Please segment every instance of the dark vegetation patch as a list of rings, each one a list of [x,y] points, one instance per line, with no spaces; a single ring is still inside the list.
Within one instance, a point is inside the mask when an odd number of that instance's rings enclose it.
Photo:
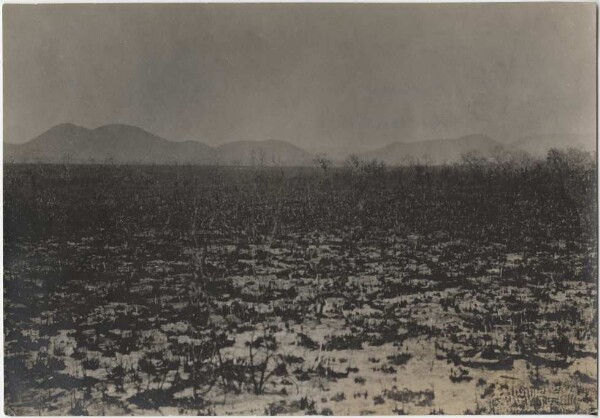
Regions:
[[[551,384],[543,374],[569,368],[577,358],[596,357],[596,172],[583,154],[551,152],[546,160],[488,160],[467,156],[461,164],[433,167],[417,164],[396,169],[354,159],[341,168],[213,167],[10,165],[4,166],[4,274],[6,403],[27,414],[98,414],[171,406],[210,414],[213,400],[229,393],[286,396],[308,381],[345,379],[365,366],[383,374],[400,374],[402,367],[410,367],[412,354],[404,349],[408,340],[420,338],[435,348],[435,359],[453,365],[452,381],[459,385],[472,379],[470,370],[510,370],[519,359],[530,365],[530,387],[542,391]],[[398,355],[369,359],[369,365],[306,362],[303,354],[333,356],[384,344],[396,346]],[[403,413],[405,402],[432,408],[434,392],[391,389],[372,401]],[[270,404],[267,413],[330,414],[328,407],[317,411],[312,400]],[[591,412],[596,401],[587,389],[595,377],[574,373],[578,410]],[[535,402],[524,405],[527,411],[572,411],[543,391]],[[483,381],[478,386],[485,401],[506,390]],[[295,333],[291,347],[282,347],[280,335]],[[365,379],[356,375],[346,381],[364,390]],[[312,334],[314,329],[340,323],[340,328]],[[239,335],[253,334],[245,346]],[[231,346],[244,347],[232,355]]]

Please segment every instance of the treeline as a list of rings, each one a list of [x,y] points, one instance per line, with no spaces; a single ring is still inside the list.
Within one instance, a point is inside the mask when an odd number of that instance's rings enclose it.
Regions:
[[[387,166],[382,161],[361,159],[353,154],[344,163],[342,167],[334,167],[332,161],[324,157],[317,157],[314,161],[315,170],[329,180],[329,191],[352,190],[368,195],[373,192],[381,192],[388,195],[396,193],[445,193],[455,190],[486,190],[490,192],[502,192],[513,193],[521,190],[538,193],[548,193],[559,199],[566,199],[577,206],[595,212],[596,204],[597,178],[596,155],[576,148],[550,149],[545,158],[535,158],[524,152],[500,151],[487,155],[477,152],[464,153],[458,162],[439,165],[429,165],[427,161],[409,160],[402,166]]]
[[[488,181],[513,179],[517,178],[526,179],[538,176],[545,176],[552,180],[569,178],[573,180],[585,180],[593,178],[596,170],[596,154],[575,148],[550,149],[545,158],[536,158],[524,152],[500,150],[489,154],[473,151],[462,154],[458,162],[435,165],[430,164],[427,159],[415,159],[407,158],[404,165],[396,166],[387,166],[383,161],[363,159],[355,155],[350,155],[341,166],[336,166],[333,161],[325,156],[319,156],[314,159],[314,167],[324,175],[335,173],[367,177],[381,177],[385,175],[405,174],[405,177],[415,180],[431,180],[433,176],[448,177],[448,180],[460,177],[461,180]]]
[[[10,241],[20,235],[57,235],[104,234],[108,237],[121,237],[152,227],[156,233],[176,236],[202,234],[230,234],[246,236],[251,240],[295,230],[359,227],[394,227],[400,223],[435,226],[435,219],[421,219],[428,210],[433,215],[460,217],[479,212],[481,218],[492,216],[501,204],[512,212],[515,205],[529,205],[544,216],[550,216],[559,209],[567,211],[562,215],[575,220],[584,231],[595,225],[597,178],[594,155],[574,149],[549,151],[546,159],[534,159],[522,154],[501,154],[489,157],[473,153],[465,154],[459,163],[434,166],[418,161],[399,167],[350,156],[342,167],[336,167],[326,158],[315,159],[315,166],[294,168],[257,165],[251,167],[36,165],[6,165],[4,172],[4,203],[5,235]]]

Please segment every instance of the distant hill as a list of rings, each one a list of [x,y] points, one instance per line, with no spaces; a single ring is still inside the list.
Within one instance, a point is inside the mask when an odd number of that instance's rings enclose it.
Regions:
[[[563,135],[555,134],[553,135],[533,135],[522,138],[512,143],[513,146],[524,151],[529,153],[534,156],[544,156],[550,148],[557,148],[562,149],[570,147],[579,148],[588,151],[596,151],[596,139],[594,135],[561,134]]]
[[[89,129],[71,124],[59,124],[24,144],[4,144],[4,160],[9,162],[84,163],[153,164],[230,164],[249,165],[253,163],[268,165],[307,165],[312,163],[312,154],[286,142],[273,140],[265,141],[246,141],[234,142],[215,148],[196,141],[186,141],[176,142],[167,140],[134,126],[119,124],[107,125],[94,129]]]
[[[104,155],[112,156],[115,162],[122,163],[172,164],[177,163],[207,164],[214,160],[215,153],[212,148],[200,142],[190,141],[176,143],[157,136],[137,127],[126,125],[107,125],[93,130],[107,147],[102,148]]]
[[[272,165],[295,166],[302,166],[311,165],[314,158],[312,154],[296,146],[283,141],[275,140],[266,140],[264,141],[239,141],[227,143],[216,148],[217,155],[220,161],[226,164],[239,164],[244,165],[253,164]]]
[[[401,165],[406,164],[412,161],[419,161],[434,164],[450,163],[458,161],[462,154],[469,152],[476,151],[484,155],[491,155],[496,151],[510,150],[512,147],[504,145],[484,135],[470,135],[454,139],[440,139],[406,143],[402,142],[396,142],[382,148],[358,154],[360,158],[381,160],[390,165]]]
[[[178,163],[207,163],[214,159],[214,150],[206,145],[198,142],[192,142],[174,143],[136,127],[127,125],[107,125],[92,130],[71,124],[61,124],[52,128],[28,142],[23,144],[4,144],[4,160],[18,162],[37,162],[58,163],[62,162],[83,163],[156,163],[161,164]]]

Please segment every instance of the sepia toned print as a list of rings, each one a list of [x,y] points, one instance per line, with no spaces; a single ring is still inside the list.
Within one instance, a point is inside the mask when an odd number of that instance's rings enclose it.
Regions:
[[[3,167],[4,207],[4,412],[9,415],[296,415],[597,414],[597,284],[596,9],[594,4],[472,4],[197,4],[5,5],[3,9],[4,121]]]

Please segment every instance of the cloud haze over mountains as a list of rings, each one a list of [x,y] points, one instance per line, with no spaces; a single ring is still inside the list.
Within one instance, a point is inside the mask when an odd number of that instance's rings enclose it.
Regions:
[[[506,3],[502,4],[343,4],[204,4],[4,5],[4,137],[6,142],[24,142],[60,122],[69,121],[81,126],[99,126],[117,122],[133,123],[170,140],[197,139],[214,147],[238,140],[282,139],[303,149],[338,154],[368,151],[407,139],[459,138],[476,132],[507,145],[529,135],[576,134],[595,135],[596,79],[595,5],[567,4]],[[177,150],[189,158],[210,152],[188,143]]]

